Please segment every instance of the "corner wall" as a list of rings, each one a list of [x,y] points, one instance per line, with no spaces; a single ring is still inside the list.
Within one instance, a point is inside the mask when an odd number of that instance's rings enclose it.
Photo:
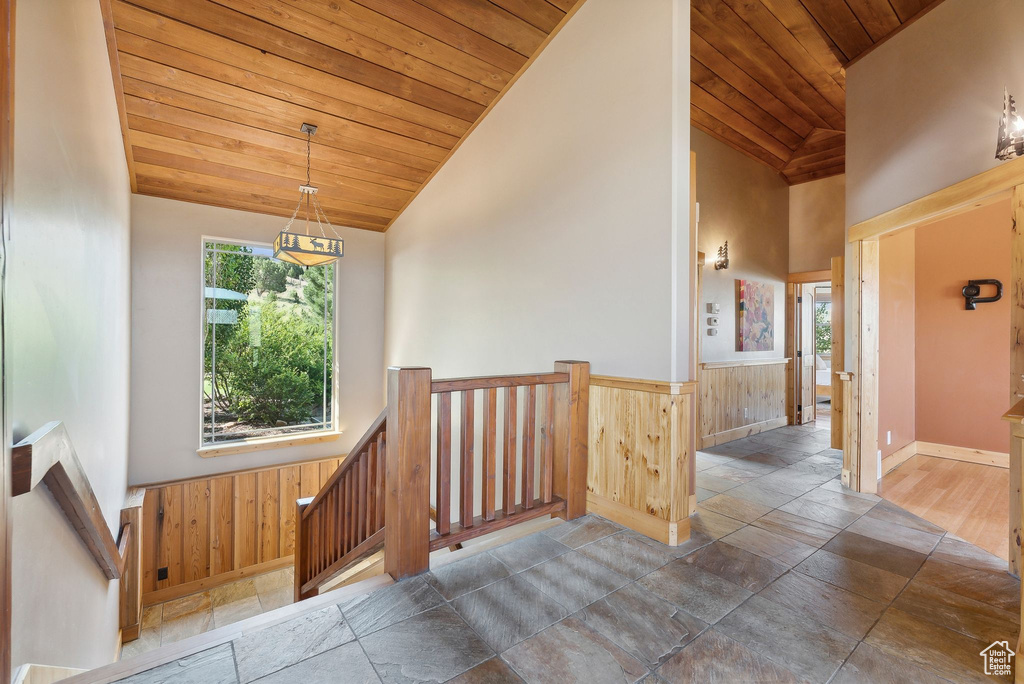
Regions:
[[[206,458],[196,455],[200,440],[200,417],[202,244],[204,236],[271,243],[286,222],[284,218],[139,195],[132,196],[132,405],[130,483],[139,484],[193,477],[295,461],[343,455],[358,440],[384,407],[383,338],[384,277],[384,235],[364,230],[339,227],[338,232],[345,241],[345,255],[338,270],[335,333],[338,427],[344,433],[338,441]]]
[[[684,313],[689,307],[689,278],[680,278],[674,294],[673,253],[685,274],[691,273],[686,219],[681,222],[682,245],[673,241],[673,226],[687,210],[688,174],[674,167],[673,148],[682,140],[682,169],[688,169],[686,127],[675,126],[674,117],[688,110],[689,72],[674,65],[675,50],[689,66],[688,43],[674,43],[674,21],[688,21],[688,10],[677,0],[655,0],[637,4],[608,0],[588,0],[386,233],[386,365],[429,365],[436,377],[545,371],[559,358],[590,360],[594,373],[657,379],[672,379],[673,306],[677,298]],[[688,354],[689,318],[680,315],[682,358]],[[688,42],[688,26],[675,31]]]
[[[52,420],[64,421],[112,532],[116,534],[126,490],[129,394],[130,292],[129,253],[130,191],[99,3],[34,0],[18,3],[16,23],[14,189],[7,280],[7,389],[15,442]],[[81,668],[95,667],[113,661],[117,644],[119,584],[106,578],[44,485],[13,500],[13,664],[35,663]]]
[[[843,257],[845,249],[845,174],[790,186],[789,191],[789,273],[798,273],[831,269],[831,257]]]
[[[916,231],[909,230],[879,240],[879,371],[878,444],[884,459],[916,439],[916,358],[917,336],[915,326],[916,315],[915,264]],[[891,444],[886,443],[890,432],[892,439]]]

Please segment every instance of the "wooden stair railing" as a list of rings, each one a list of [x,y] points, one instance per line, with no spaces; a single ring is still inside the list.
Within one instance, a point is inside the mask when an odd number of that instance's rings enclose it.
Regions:
[[[45,425],[12,447],[12,492],[15,497],[29,492],[41,482],[46,485],[94,558],[98,566],[108,579],[120,579],[125,569],[130,541],[138,534],[130,522],[122,524],[116,541],[107,526],[100,506],[63,423],[55,420]]]
[[[321,586],[343,571],[347,566],[384,544],[384,473],[386,453],[386,423],[387,413],[386,409],[378,417],[315,497],[297,500],[295,556],[295,602],[314,596]]]
[[[385,570],[396,580],[428,570],[429,553],[545,515],[554,515],[570,520],[586,514],[589,372],[588,362],[557,362],[553,373],[452,379],[432,381],[430,368],[388,368],[388,405],[315,497],[298,500],[295,566],[295,601],[310,597],[345,568],[383,544]],[[460,394],[457,521],[452,523],[452,393]],[[476,456],[476,392],[482,395],[481,454]],[[431,450],[432,400],[436,396],[437,446],[433,463]],[[499,389],[502,409],[501,444],[497,440]],[[435,506],[431,506],[431,465],[436,473]],[[481,490],[477,497],[475,471],[479,462]]]

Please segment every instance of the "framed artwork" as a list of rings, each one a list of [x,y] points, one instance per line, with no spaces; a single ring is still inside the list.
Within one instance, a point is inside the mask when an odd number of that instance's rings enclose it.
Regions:
[[[737,280],[738,301],[737,306],[738,317],[737,328],[738,337],[737,344],[738,351],[774,351],[774,285],[767,283],[763,283],[747,280]]]

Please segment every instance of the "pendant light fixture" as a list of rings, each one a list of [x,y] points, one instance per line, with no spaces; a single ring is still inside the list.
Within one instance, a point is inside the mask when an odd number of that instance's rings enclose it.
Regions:
[[[300,130],[307,135],[307,177],[305,185],[299,185],[300,195],[299,201],[290,219],[274,242],[274,258],[304,266],[318,266],[333,262],[343,256],[343,242],[330,222],[317,199],[318,188],[310,183],[310,153],[311,137],[317,132],[317,126],[303,122]],[[305,203],[305,229],[304,233],[290,231],[303,205]],[[311,219],[315,220],[317,233],[310,234]],[[326,235],[328,229],[332,236]]]

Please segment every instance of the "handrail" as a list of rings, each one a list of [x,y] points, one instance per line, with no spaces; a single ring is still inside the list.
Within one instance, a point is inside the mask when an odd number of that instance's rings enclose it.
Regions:
[[[12,483],[13,497],[28,493],[42,482],[46,485],[108,579],[119,579],[124,572],[127,553],[133,530],[130,522],[122,525],[116,541],[107,526],[99,503],[77,456],[64,424],[58,420],[46,424],[12,447]]]
[[[565,383],[570,379],[568,373],[560,372],[552,372],[554,373],[472,377],[435,380],[431,382],[431,393],[451,392],[504,387],[511,387],[530,386]]]
[[[335,471],[325,483],[315,497],[310,500],[304,512],[304,517],[308,515],[319,503],[325,495],[345,473],[349,469],[357,462],[357,458],[377,436],[386,421],[387,409],[385,408],[374,421],[363,436],[349,452]]]

